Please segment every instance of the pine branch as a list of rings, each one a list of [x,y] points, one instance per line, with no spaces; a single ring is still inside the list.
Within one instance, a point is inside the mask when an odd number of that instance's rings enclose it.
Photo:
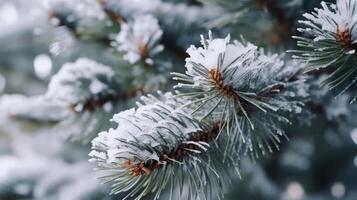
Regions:
[[[154,63],[153,57],[163,50],[163,46],[158,44],[164,31],[161,30],[157,19],[151,15],[142,15],[136,16],[131,20],[126,20],[115,12],[108,8],[106,0],[98,0],[100,7],[107,17],[114,23],[120,25],[120,31],[114,39],[110,33],[97,35],[89,35],[85,29],[89,29],[92,27],[85,27],[83,32],[81,25],[81,20],[86,20],[86,18],[83,19],[79,16],[74,19],[72,19],[75,14],[71,9],[68,13],[62,10],[60,11],[50,11],[50,18],[57,19],[57,26],[66,26],[75,39],[84,40],[90,40],[98,43],[102,43],[110,47],[115,47],[119,52],[123,53],[123,58],[131,64],[135,64],[140,61],[144,67],[152,68]]]
[[[67,117],[69,113],[63,105],[54,102],[48,101],[44,98],[40,96],[30,97],[19,95],[3,95],[0,100],[0,113],[5,114],[4,118],[5,117],[9,117],[14,120],[25,121],[38,124],[42,123],[49,124],[53,124],[57,123]]]
[[[210,143],[215,140],[219,132],[220,128],[219,124],[215,124],[210,130],[203,130],[192,133],[186,140],[181,142],[174,148],[167,152],[164,151],[162,154],[158,155],[159,159],[157,160],[148,160],[142,161],[138,163],[132,164],[131,159],[124,163],[124,167],[125,167],[130,171],[133,176],[150,175],[155,169],[159,169],[167,165],[177,164],[176,162],[182,162],[187,159],[192,152],[197,151],[197,152],[202,150],[200,146],[197,146],[197,144],[204,143]]]
[[[153,57],[159,53],[164,50],[164,46],[159,44],[161,38],[163,33],[158,23],[158,20],[154,16],[150,15],[140,15],[131,20],[127,23],[122,23],[120,32],[115,39],[117,48],[117,50],[124,53],[123,58],[129,62],[129,63],[134,64],[140,61],[144,63],[144,66],[152,67],[154,63]]]
[[[63,65],[57,74],[53,76],[49,84],[47,94],[46,92],[46,97],[55,101],[63,102],[65,104],[69,106],[82,104],[83,107],[85,103],[88,105],[97,101],[104,103],[106,99],[109,99],[114,97],[121,93],[124,93],[118,80],[113,70],[108,66],[103,65],[91,60],[84,58],[79,58],[75,63],[67,63]]]
[[[184,181],[188,184],[188,199],[216,197],[220,198],[223,194],[225,175],[226,171],[223,166],[222,157],[218,156],[220,150],[216,146],[214,141],[219,129],[217,125],[208,129],[202,128],[200,123],[191,116],[187,114],[187,110],[178,108],[186,102],[169,94],[164,94],[158,98],[151,96],[143,98],[143,103],[138,104],[138,110],[131,109],[120,113],[114,116],[113,120],[119,124],[117,128],[99,134],[97,138],[92,141],[91,161],[96,162],[101,170],[110,174],[102,178],[113,184],[113,194],[126,192],[126,198],[140,199],[153,192],[153,198],[157,199],[165,188],[170,190],[170,199],[177,198],[184,198],[182,191]],[[235,167],[231,160],[226,160],[223,165]]]
[[[112,39],[106,36],[99,36],[91,37],[87,34],[76,31],[77,30],[73,27],[69,27],[72,25],[65,24],[61,24],[62,22],[59,25],[58,23],[58,27],[66,27],[70,34],[77,40],[87,41],[91,41],[96,43],[101,44],[105,46],[110,46]]]
[[[173,73],[174,79],[181,82],[176,85],[183,93],[179,96],[184,96],[192,101],[186,105],[194,109],[193,114],[202,120],[210,118],[223,124],[222,128],[225,132],[226,136],[231,138],[226,151],[249,152],[258,158],[257,148],[264,154],[272,151],[270,144],[278,148],[279,136],[284,136],[280,123],[290,123],[288,119],[283,117],[283,113],[301,113],[302,101],[307,95],[307,87],[304,83],[304,77],[299,73],[302,67],[300,63],[292,62],[285,63],[278,55],[267,56],[255,46],[249,43],[245,44],[235,41],[231,44],[229,36],[224,39],[213,39],[210,32],[208,41],[202,37],[202,47],[197,48],[193,46],[187,50],[190,57],[186,59],[186,74]],[[246,144],[246,148],[241,145],[235,146],[240,143]],[[271,144],[266,139],[268,138]]]
[[[296,58],[307,62],[306,71],[311,71],[329,67],[333,70],[329,77],[325,80],[325,84],[330,86],[331,90],[337,91],[339,96],[340,95],[353,85],[357,77],[356,58],[356,52],[357,48],[355,39],[356,33],[354,27],[356,23],[356,18],[357,2],[350,0],[341,0],[334,4],[329,4],[325,2],[320,3],[322,8],[316,8],[314,12],[303,14],[305,19],[298,22],[303,26],[297,30],[304,35],[301,37],[293,37],[298,41],[297,45],[301,47],[301,50],[292,51],[295,55]],[[353,98],[351,102],[352,102],[357,98]]]
[[[67,63],[63,65],[57,74],[53,76],[49,84],[47,94],[37,97],[10,96],[2,99],[1,105],[5,111],[13,119],[42,123],[55,122],[55,126],[53,131],[58,131],[62,135],[73,140],[80,140],[84,143],[88,142],[93,138],[91,135],[108,126],[110,117],[129,102],[143,92],[143,86],[139,86],[133,87],[130,77],[126,77],[125,74],[116,74],[111,67],[103,65],[91,60],[84,58],[80,58],[73,63]],[[20,107],[15,105],[17,104],[23,105]]]
[[[267,151],[272,152],[271,144],[278,148],[280,141],[279,136],[285,136],[280,124],[289,123],[288,119],[282,116],[280,112],[290,112],[296,114],[301,112],[302,102],[298,99],[306,97],[303,89],[306,89],[301,78],[299,64],[291,62],[286,64],[276,55],[268,56],[252,44],[230,43],[228,37],[224,39],[213,39],[211,35],[208,40],[202,39],[203,48],[192,47],[188,49],[190,57],[186,59],[187,74],[173,73],[176,79],[187,83],[179,83],[177,87],[191,90],[174,96],[167,94],[158,99],[154,97],[144,98],[144,104],[138,104],[138,110],[127,110],[114,116],[114,121],[119,124],[118,128],[100,133],[98,137],[92,141],[91,161],[98,163],[99,168],[109,173],[104,179],[113,184],[112,194],[127,192],[127,197],[133,197],[139,199],[153,191],[156,200],[167,185],[173,192],[185,179],[188,183],[192,200],[200,196],[204,188],[208,191],[212,189],[203,180],[208,179],[221,188],[223,176],[217,175],[218,171],[213,170],[215,175],[207,175],[213,169],[217,167],[212,155],[216,154],[220,155],[218,165],[221,169],[222,160],[225,167],[238,166],[240,157],[248,153],[254,157],[258,157],[258,148],[264,155]],[[194,169],[195,174],[186,177],[179,173],[184,169]],[[189,101],[180,98],[179,96],[191,97]],[[163,183],[161,187],[156,187],[156,181]],[[178,197],[182,197],[182,192],[178,192]],[[218,192],[218,197],[222,196],[222,192]],[[174,178],[172,174],[180,174]]]
[[[59,27],[66,27],[66,28],[72,36],[78,40],[88,41],[89,40],[109,47],[112,40],[108,31],[113,31],[115,26],[108,27],[104,26],[106,18],[105,20],[104,14],[98,5],[92,4],[90,8],[86,3],[79,3],[81,6],[79,6],[75,3],[68,2],[64,1],[60,1],[53,4],[52,7],[48,12],[49,18],[54,26]],[[93,13],[96,13],[96,16],[88,15],[82,13],[84,12],[77,12],[76,8],[83,6],[85,6],[92,10]]]

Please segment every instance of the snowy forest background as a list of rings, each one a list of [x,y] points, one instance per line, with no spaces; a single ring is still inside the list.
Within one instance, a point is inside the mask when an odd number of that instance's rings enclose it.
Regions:
[[[116,126],[110,119],[117,113],[135,106],[141,95],[155,94],[157,90],[173,92],[172,86],[176,84],[170,72],[185,72],[186,49],[191,45],[200,46],[200,34],[206,35],[210,29],[215,38],[225,38],[229,33],[232,39],[245,40],[264,48],[266,52],[282,54],[284,59],[292,59],[294,51],[286,53],[287,50],[299,49],[293,36],[302,34],[297,31],[303,13],[311,12],[316,7],[320,7],[321,0],[223,0],[219,1],[211,0],[81,0],[75,1],[67,0],[0,0],[0,200],[30,199],[59,200],[122,199],[122,194],[109,195],[111,184],[102,184],[94,170],[96,164],[88,162],[92,139],[100,132]],[[284,127],[288,140],[283,139],[278,150],[253,160],[242,156],[240,163],[240,178],[232,173],[232,183],[226,186],[224,199],[237,200],[315,200],[338,199],[357,200],[357,103],[350,103],[357,91],[354,85],[338,96],[320,83],[332,72],[328,69],[307,73],[308,96],[304,102],[302,117],[293,117],[292,124]],[[74,90],[76,74],[59,70],[75,66],[84,68],[82,73],[90,75],[91,71],[85,65],[107,65],[115,72],[117,80],[103,80],[115,91],[127,91],[120,98],[114,97],[107,101],[95,100],[89,103],[85,101],[95,93],[106,92],[101,83],[84,83]],[[159,38],[147,54],[131,54],[130,36],[118,35],[123,27],[119,23],[127,22],[138,16],[144,16],[136,27],[144,33],[156,26],[164,32],[154,32]],[[68,84],[55,83],[51,77],[68,78]],[[54,103],[46,98],[60,99],[62,103]],[[168,199],[164,191],[161,199]],[[142,199],[154,199],[149,195]]]

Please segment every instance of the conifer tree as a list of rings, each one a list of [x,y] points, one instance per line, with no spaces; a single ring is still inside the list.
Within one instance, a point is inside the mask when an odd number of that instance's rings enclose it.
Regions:
[[[297,179],[317,186],[311,189],[322,199],[331,197],[325,190],[332,184],[331,194],[336,198],[353,199],[357,190],[348,188],[348,194],[343,183],[331,181],[341,179],[339,172],[352,157],[357,167],[356,148],[357,141],[356,120],[356,96],[357,4],[357,0],[338,0],[334,2],[265,0],[223,1],[205,0],[84,0],[80,1],[52,0],[41,8],[47,19],[45,30],[51,30],[48,52],[57,65],[42,94],[31,95],[7,94],[1,96],[0,104],[2,131],[11,138],[13,145],[6,150],[11,156],[0,156],[6,176],[0,176],[0,199],[165,199],[313,199],[316,194],[305,194],[300,185],[294,182],[285,192],[281,187],[287,181],[276,174],[295,174]],[[332,161],[325,156],[318,157],[315,151],[325,151],[342,159],[332,164],[330,171],[318,171]],[[314,179],[303,179],[302,168],[315,175]],[[331,172],[335,179],[319,180]],[[357,186],[357,182],[349,179],[349,187]],[[94,167],[97,182],[89,172]],[[352,172],[347,168],[341,176]]]

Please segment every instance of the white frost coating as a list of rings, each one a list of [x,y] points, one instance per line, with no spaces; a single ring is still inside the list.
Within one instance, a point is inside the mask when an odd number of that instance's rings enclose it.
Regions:
[[[21,95],[3,95],[0,100],[0,108],[1,118],[1,122],[6,122],[6,118],[11,117],[26,119],[32,120],[47,121],[59,121],[63,119],[69,115],[68,109],[65,109],[65,105],[59,104],[61,103],[49,101],[40,96],[34,97],[28,97]]]
[[[350,71],[348,71],[350,64],[340,64],[343,63],[349,63],[349,59],[351,59],[356,52],[357,36],[357,0],[336,0],[335,4],[332,3],[322,2],[320,8],[315,8],[313,12],[303,14],[305,20],[298,21],[303,27],[296,29],[302,33],[302,37],[296,36],[298,46],[303,47],[299,50],[292,51],[296,53],[295,58],[299,59],[306,63],[305,71],[310,71],[317,70],[331,66],[333,70],[324,82],[330,89],[335,91],[336,94],[341,94],[353,85],[352,79],[355,75]]]
[[[151,58],[163,50],[163,45],[160,45],[159,42],[164,31],[161,30],[157,19],[151,15],[140,15],[135,17],[133,21],[132,21],[127,24],[122,24],[120,33],[117,35],[116,39],[118,47],[116,48],[120,51],[124,52],[124,57],[129,63],[133,64],[137,62],[141,59],[148,63],[152,64],[153,60]]]
[[[209,38],[205,39],[202,35],[202,47],[191,46],[186,52],[190,55],[186,60],[186,70],[185,74],[173,73],[175,79],[180,81],[175,87],[186,89],[192,92],[186,94],[187,98],[197,103],[192,105],[194,109],[199,110],[195,114],[204,119],[210,116],[216,117],[218,121],[222,119],[225,114],[225,121],[231,121],[234,123],[227,123],[227,134],[231,134],[238,135],[231,140],[237,140],[227,145],[232,145],[232,149],[236,148],[233,144],[243,143],[247,151],[252,152],[259,148],[264,155],[267,151],[272,151],[270,144],[261,140],[267,138],[266,134],[274,134],[278,137],[284,134],[281,124],[288,124],[290,121],[281,114],[283,112],[295,114],[302,112],[303,100],[308,95],[307,90],[308,88],[299,72],[302,69],[303,65],[297,62],[285,62],[282,57],[275,54],[267,54],[261,49],[250,43],[230,42],[230,37],[214,39],[209,31]],[[240,154],[241,149],[237,149],[237,155]],[[182,90],[184,96],[187,90]],[[249,110],[255,110],[253,113]],[[205,96],[201,95],[203,92]]]
[[[91,162],[95,162],[103,175],[104,181],[112,184],[112,194],[115,194],[127,191],[136,191],[129,197],[132,199],[140,199],[149,192],[155,192],[159,195],[164,187],[169,186],[173,189],[178,185],[169,184],[168,180],[173,179],[180,179],[178,180],[184,179],[183,174],[176,176],[175,172],[179,168],[186,166],[182,169],[191,169],[191,167],[186,168],[187,165],[194,167],[198,171],[207,167],[206,162],[211,163],[209,158],[204,163],[200,156],[207,150],[208,144],[203,141],[197,141],[197,137],[201,132],[201,123],[190,115],[188,110],[181,108],[187,101],[181,98],[174,96],[170,93],[163,94],[159,93],[159,97],[155,97],[151,95],[142,97],[137,109],[130,109],[117,114],[113,117],[113,121],[119,124],[117,127],[100,133],[92,142],[92,150],[89,154]],[[203,174],[205,180],[221,177],[214,174],[207,175]],[[158,179],[155,182],[147,181],[150,178]],[[196,192],[201,187],[197,187],[191,192]],[[161,188],[157,188],[158,181],[162,186]],[[159,172],[164,174],[161,176],[157,176]],[[219,164],[223,161],[219,159]],[[181,153],[183,149],[185,153]],[[205,154],[202,156],[209,156]]]
[[[301,32],[306,33],[315,37],[315,42],[324,39],[328,39],[335,40],[335,35],[337,32],[337,30],[342,31],[348,30],[351,34],[351,38],[353,42],[357,42],[357,28],[355,25],[357,22],[357,1],[353,0],[337,0],[336,4],[332,4],[324,2],[325,1],[321,2],[322,8],[315,8],[315,11],[311,13],[306,13],[303,15],[306,20],[298,21],[302,24],[306,25],[306,28],[297,29]],[[324,31],[320,31],[321,28]]]
[[[76,104],[84,101],[100,93],[111,93],[115,94],[117,91],[109,87],[110,83],[114,82],[114,73],[112,69],[108,66],[103,65],[91,60],[84,58],[79,58],[76,62],[72,63],[68,63],[64,64],[57,74],[53,76],[49,84],[48,90],[46,94],[47,98],[63,102],[69,104]]]
[[[291,102],[287,99],[305,98],[307,95],[307,86],[303,80],[289,80],[291,77],[298,76],[298,71],[302,69],[303,65],[298,62],[285,62],[281,57],[276,54],[265,54],[263,50],[250,43],[230,42],[230,36],[223,38],[213,39],[210,31],[208,40],[201,36],[202,47],[191,46],[187,51],[189,56],[186,60],[186,75],[173,73],[178,76],[173,78],[182,81],[175,86],[178,88],[193,88],[205,91],[209,93],[213,96],[217,93],[222,94],[222,88],[217,88],[217,82],[222,82],[220,87],[229,87],[229,90],[249,102],[249,99],[255,101],[254,106],[263,99],[255,99],[257,95],[267,95],[267,97],[261,105],[269,110],[275,110],[279,109],[291,112],[294,109],[296,113],[301,111],[300,104],[295,100]],[[211,78],[213,71],[220,77]],[[277,93],[279,94],[271,96],[269,93]],[[279,88],[285,88],[281,92]],[[220,96],[212,100],[218,100]]]
[[[104,34],[103,26],[105,23],[106,15],[101,6],[97,0],[82,0],[78,1],[68,0],[45,0],[47,5],[44,5],[44,9],[43,13],[52,13],[51,23],[56,26],[54,41],[50,46],[50,53],[55,56],[62,54],[66,55],[70,55],[74,52],[79,51],[80,49],[77,43],[77,39],[72,32],[74,31],[81,35],[85,35],[91,37],[95,35],[100,36],[98,35]],[[74,30],[69,30],[68,27],[62,26],[61,22],[65,22],[72,25],[75,24],[75,26],[71,26],[71,29],[76,29]]]
[[[209,34],[209,39],[206,40],[203,36],[201,42],[204,47],[199,47],[191,46],[187,51],[190,57],[186,58],[186,74],[190,76],[194,82],[194,86],[199,86],[208,91],[214,86],[211,81],[198,72],[197,71],[197,65],[200,65],[207,74],[209,70],[217,69],[221,74],[225,85],[230,86],[240,92],[257,92],[274,83],[286,75],[280,71],[287,71],[284,67],[284,61],[277,55],[266,55],[254,45],[250,43],[244,44],[237,41],[230,42],[230,35],[223,39],[213,39],[210,31]]]
[[[122,157],[126,160],[131,159],[135,154],[140,161],[151,159],[159,161],[159,157],[156,153],[145,147],[147,145],[154,149],[160,150],[164,146],[171,148],[175,147],[180,140],[187,139],[191,134],[201,130],[198,123],[182,110],[178,108],[181,104],[173,98],[172,94],[167,93],[163,97],[163,102],[156,100],[151,97],[145,98],[143,99],[144,105],[140,104],[138,108],[126,110],[114,115],[112,121],[118,124],[117,128],[102,132],[92,141],[92,150],[89,155],[92,157],[91,161],[99,162],[103,162],[107,164],[116,163],[123,163]],[[130,144],[131,142],[138,144],[142,149]],[[165,143],[163,139],[172,142]]]
[[[216,19],[222,15],[221,10],[219,9],[206,6],[188,5],[187,3],[178,1],[173,2],[164,0],[107,0],[107,7],[111,8],[119,15],[129,20],[133,16],[148,14],[155,16],[159,20],[161,28],[166,32],[175,37],[175,42],[179,47],[184,48],[196,41],[195,38],[200,30],[206,27],[208,21]],[[191,36],[195,35],[195,37]]]
[[[211,33],[210,33],[208,41],[203,38],[203,36],[201,42],[204,47],[198,47],[192,46],[186,50],[190,57],[186,59],[186,66],[189,73],[192,73],[192,62],[203,65],[206,69],[216,69],[217,67],[218,60],[220,53],[225,55],[224,63],[222,64],[223,68],[234,67],[238,65],[236,64],[241,62],[241,60],[235,60],[238,55],[246,54],[245,58],[249,59],[254,58],[257,47],[249,43],[248,46],[244,46],[238,42],[230,43],[230,38],[229,34],[225,39],[213,39]]]

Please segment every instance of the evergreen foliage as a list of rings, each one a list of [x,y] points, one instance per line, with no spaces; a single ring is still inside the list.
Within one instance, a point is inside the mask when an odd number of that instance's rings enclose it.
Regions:
[[[313,9],[315,2],[300,1],[246,0],[237,2],[233,0],[182,0],[85,0],[81,1],[55,0],[46,6],[46,15],[51,26],[51,41],[48,50],[52,59],[65,61],[56,63],[55,73],[47,80],[48,86],[41,93],[37,92],[33,95],[6,94],[0,97],[0,120],[2,127],[0,133],[8,131],[13,144],[5,150],[12,156],[0,158],[0,162],[8,164],[0,167],[0,171],[11,172],[14,176],[0,174],[0,198],[53,199],[206,199],[227,199],[233,194],[230,187],[238,181],[241,196],[259,200],[259,195],[273,199],[289,199],[276,182],[287,182],[282,178],[268,179],[280,173],[280,169],[290,165],[298,175],[303,168],[314,169],[311,163],[319,159],[328,163],[328,157],[317,158],[313,156],[314,147],[327,149],[331,143],[330,153],[346,159],[356,155],[353,148],[357,141],[355,113],[357,109],[355,104],[348,105],[357,99],[354,83],[357,79],[356,61],[357,41],[357,0],[338,0],[334,3],[321,2],[319,7]],[[89,160],[95,166],[96,174],[105,185],[100,187],[88,171],[94,167],[85,161],[90,147]],[[28,129],[40,133],[26,135],[22,133],[21,121],[32,125]],[[346,141],[346,155],[337,154],[338,144]],[[266,159],[267,154],[273,157],[273,164]],[[284,53],[286,47],[294,50]],[[297,41],[296,48],[290,37]],[[307,12],[301,16],[297,10]],[[258,190],[251,193],[250,186]],[[77,194],[69,197],[66,193]],[[30,144],[24,145],[25,139]],[[268,168],[270,174],[264,172]]]

